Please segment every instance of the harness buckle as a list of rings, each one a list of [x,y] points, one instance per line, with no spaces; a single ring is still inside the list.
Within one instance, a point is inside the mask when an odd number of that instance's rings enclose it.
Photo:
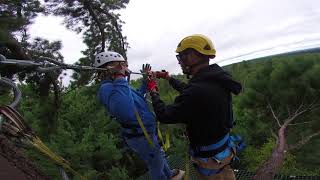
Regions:
[[[210,157],[217,162],[219,164],[221,164],[223,162],[214,157]]]

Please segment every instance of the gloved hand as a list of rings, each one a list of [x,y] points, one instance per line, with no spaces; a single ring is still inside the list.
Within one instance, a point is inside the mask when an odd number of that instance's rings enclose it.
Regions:
[[[158,92],[158,88],[157,83],[154,79],[150,79],[149,81],[148,79],[147,86],[147,91],[150,92]]]
[[[170,75],[169,74],[166,70],[161,70],[163,71],[157,71],[153,72],[153,73],[156,78],[160,78],[169,80],[170,79]]]

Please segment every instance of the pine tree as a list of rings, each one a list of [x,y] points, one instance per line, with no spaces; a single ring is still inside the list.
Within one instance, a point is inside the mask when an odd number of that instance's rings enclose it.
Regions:
[[[87,45],[87,49],[83,53],[85,57],[80,59],[76,64],[81,65],[92,65],[95,54],[106,50],[110,50],[118,52],[126,58],[126,51],[128,47],[128,43],[126,41],[126,37],[122,35],[122,25],[124,22],[120,20],[120,15],[114,11],[124,8],[129,1],[130,0],[118,0],[114,1],[104,0],[72,0],[74,1],[66,0],[45,0],[50,10],[49,11],[55,15],[64,17],[65,21],[66,27],[79,33],[83,32],[84,43]],[[83,85],[88,84],[91,79],[93,74],[89,72],[75,72],[73,78],[77,81],[72,85]]]

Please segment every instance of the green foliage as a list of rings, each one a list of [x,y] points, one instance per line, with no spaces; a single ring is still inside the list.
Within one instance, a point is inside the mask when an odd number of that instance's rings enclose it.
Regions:
[[[121,150],[123,145],[120,143],[119,132],[119,125],[110,119],[105,113],[104,107],[99,104],[96,98],[97,87],[84,87],[80,89],[72,90],[63,96],[62,102],[59,110],[55,129],[54,133],[48,134],[50,127],[44,126],[40,123],[45,121],[46,117],[40,115],[50,111],[49,101],[46,103],[41,103],[38,97],[28,93],[31,89],[29,85],[25,85],[20,88],[24,90],[24,97],[28,97],[21,104],[20,109],[29,124],[36,133],[44,140],[48,147],[71,163],[73,167],[81,173],[86,175],[92,179],[101,179],[108,179],[111,170],[117,172],[117,176],[122,178],[126,177],[126,162],[121,170],[112,169],[113,166],[120,166],[124,158]],[[47,159],[33,149],[29,149],[28,152],[36,161],[43,170],[49,175],[58,179],[59,176],[55,166]]]
[[[27,1],[15,0],[2,0],[0,3],[0,17],[1,31],[5,30],[9,32],[14,32],[20,30],[25,26],[29,25],[31,23],[32,19],[36,17],[38,12],[42,12],[45,10],[44,9],[41,5],[39,0],[31,0]]]
[[[288,117],[288,110],[291,112],[295,111],[301,103],[308,104],[312,103],[315,99],[319,98],[319,84],[316,78],[319,74],[319,63],[316,62],[320,55],[309,54],[298,56],[290,58],[285,57],[255,61],[249,64],[248,62],[240,63],[227,68],[232,72],[234,77],[241,80],[244,86],[244,92],[239,96],[234,98],[235,106],[235,111],[237,122],[241,130],[252,144],[259,145],[265,142],[270,133],[270,129],[277,129],[277,124],[272,115],[268,103],[272,106],[279,118],[281,122]],[[307,127],[315,130],[319,127],[319,123],[313,120],[319,116],[319,111],[309,112],[308,116],[303,117],[303,121],[313,121]],[[302,131],[298,131],[299,136],[305,135],[311,132]],[[296,128],[290,128],[290,131],[296,132]],[[302,119],[296,119],[297,123]],[[292,133],[293,135],[297,135],[296,133]]]
[[[36,133],[45,143],[48,147],[71,163],[72,167],[90,179],[134,179],[146,172],[144,163],[131,153],[126,150],[119,135],[119,124],[106,115],[104,108],[98,101],[96,95],[98,86],[94,85],[77,88],[67,88],[62,92],[58,109],[53,102],[54,97],[52,91],[45,102],[38,94],[34,84],[21,84],[20,87],[23,93],[23,100],[18,108],[28,123]],[[319,63],[315,60],[318,56],[310,55],[305,55],[298,58],[301,62],[306,60],[306,64],[287,58],[276,59],[271,61],[253,61],[252,64],[247,62],[233,65],[226,68],[233,73],[234,77],[244,83],[244,93],[234,98],[234,108],[237,124],[233,131],[243,137],[248,145],[246,149],[241,155],[241,168],[253,171],[269,157],[276,142],[271,137],[271,129],[276,130],[277,125],[272,118],[266,104],[269,100],[281,117],[285,117],[284,109],[287,105],[291,108],[296,107],[299,100],[305,93],[305,102],[311,101],[311,95],[317,95],[319,84],[316,77],[319,76]],[[293,175],[319,175],[319,170],[316,169],[319,157],[319,139],[315,138],[300,150],[288,152],[281,173]],[[160,124],[163,133],[166,129],[170,131],[171,148],[165,153],[169,156],[178,156],[184,158],[187,151],[187,141],[184,135],[184,125],[168,125]],[[55,179],[61,179],[56,166],[44,156],[32,148],[28,148],[27,152],[47,175]],[[287,140],[289,144],[295,143],[302,137],[319,129],[319,121],[308,124],[289,127]],[[178,92],[174,91],[166,81],[160,80],[159,86],[162,99],[168,104],[172,103]],[[319,118],[319,113],[315,111],[307,115],[303,120],[307,121]],[[139,87],[141,79],[131,81],[132,86]],[[9,97],[7,93],[1,97],[1,102],[8,102]],[[51,124],[46,121],[49,117],[55,121]],[[187,79],[183,76],[176,76],[183,81]],[[289,67],[290,73],[285,73]],[[289,89],[287,94],[285,89]],[[303,95],[296,95],[302,93]]]
[[[319,82],[316,78],[320,75],[319,64],[320,54],[302,54],[304,55],[289,56],[269,59],[265,59],[248,62],[244,62],[226,67],[233,75],[237,79],[244,85],[244,91],[238,96],[234,98],[234,109],[237,125],[234,132],[241,134],[249,145],[243,158],[244,160],[243,166],[253,170],[264,160],[261,155],[255,153],[259,152],[265,154],[266,147],[273,147],[270,143],[271,131],[277,132],[278,126],[268,106],[270,104],[278,117],[281,124],[288,117],[290,112],[294,112],[302,103],[305,107],[320,98],[320,93]],[[316,151],[319,147],[316,138],[297,151],[287,153],[286,162],[282,170],[283,173],[297,174],[316,174],[317,172],[313,170],[316,165],[320,156]],[[288,144],[296,144],[301,138],[320,130],[320,124],[318,120],[320,113],[318,110],[314,110],[296,119],[293,123],[306,122],[310,123],[293,126],[289,126],[286,132]]]
[[[122,168],[116,167],[112,167],[112,168],[108,174],[108,175],[110,179],[111,180],[129,180],[129,177],[127,173],[127,170]]]
[[[243,151],[241,160],[242,166],[244,166],[250,171],[255,171],[264,161],[268,159],[269,155],[270,156],[275,145],[275,140],[270,138],[270,139],[260,147],[249,146]]]

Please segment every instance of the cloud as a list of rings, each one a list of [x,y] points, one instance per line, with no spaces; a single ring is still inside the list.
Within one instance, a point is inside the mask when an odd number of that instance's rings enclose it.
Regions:
[[[36,18],[35,22],[29,29],[29,34],[30,32],[32,38],[41,37],[47,39],[51,41],[58,41],[56,40],[62,41],[62,46],[61,53],[63,54],[65,62],[71,64],[76,62],[81,57],[82,57],[81,51],[85,50],[86,46],[83,43],[81,34],[77,34],[74,32],[65,28],[63,24],[63,18],[59,17],[49,16],[43,16],[41,15]]]
[[[277,52],[297,49],[305,47],[320,46],[320,23],[320,1],[316,0],[271,0],[267,1],[253,0],[240,0],[236,1],[232,0],[200,0],[196,1],[188,0],[139,0],[130,2],[126,9],[120,10],[121,18],[126,22],[123,26],[123,33],[127,38],[131,48],[128,51],[129,68],[134,71],[139,71],[143,63],[151,63],[155,71],[165,69],[174,74],[182,73],[175,57],[175,49],[180,40],[184,37],[191,34],[200,33],[207,35],[212,39],[217,49],[217,57],[214,62],[220,62],[226,59],[244,54],[261,50],[266,52],[253,53],[253,57]],[[67,30],[61,25],[62,19],[54,17],[42,17],[36,20],[33,30],[38,35],[46,37],[59,39],[63,41],[63,48],[62,52],[67,62],[74,63],[81,55],[80,51],[85,48],[81,39],[81,35],[77,35],[73,32]],[[223,65],[237,61],[233,60],[223,62]]]

